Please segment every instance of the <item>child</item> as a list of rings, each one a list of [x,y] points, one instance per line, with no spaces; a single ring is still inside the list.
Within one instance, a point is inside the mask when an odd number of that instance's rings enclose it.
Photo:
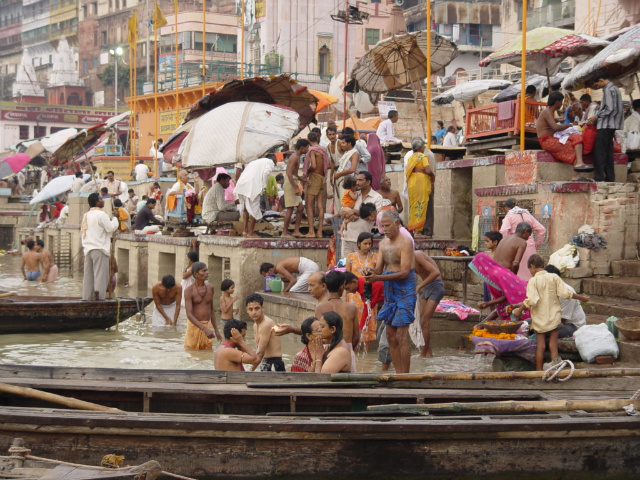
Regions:
[[[357,199],[358,194],[356,190],[356,184],[357,186],[356,178],[350,175],[345,178],[343,185],[345,192],[342,198],[342,206],[345,207],[353,208]]]
[[[182,290],[182,295],[181,306],[185,309],[185,297],[184,295],[187,288],[195,283],[195,279],[192,272],[192,267],[194,263],[199,262],[199,255],[198,251],[194,250],[188,252],[186,256],[187,256],[188,263],[183,272],[183,278],[181,282]]]
[[[124,207],[122,201],[119,199],[115,199],[113,203],[114,209],[118,212],[119,230],[122,232],[131,231],[131,224],[130,215]]]
[[[589,301],[588,297],[576,294],[569,290],[564,282],[556,275],[549,273],[545,270],[545,263],[540,255],[534,254],[528,258],[527,265],[532,277],[527,283],[526,298],[522,303],[514,306],[513,315],[519,318],[525,308],[529,308],[532,320],[531,327],[537,333],[536,367],[538,371],[543,370],[543,358],[546,347],[545,340],[549,333],[549,347],[552,359],[552,365],[560,362],[557,345],[558,331],[562,325],[561,318],[561,305],[558,297],[569,299],[573,298],[582,301]]]
[[[345,218],[339,234],[344,236],[345,225],[351,222],[358,222],[360,221],[372,223],[376,221],[377,210],[374,204],[370,203],[360,205],[359,216],[354,215],[350,218]]]
[[[236,313],[238,313],[239,309],[234,309],[233,304],[238,300],[238,296],[232,296],[234,292],[235,288],[235,284],[233,280],[229,279],[222,280],[221,289],[223,293],[220,299],[221,313],[221,317],[222,321],[233,320]]]

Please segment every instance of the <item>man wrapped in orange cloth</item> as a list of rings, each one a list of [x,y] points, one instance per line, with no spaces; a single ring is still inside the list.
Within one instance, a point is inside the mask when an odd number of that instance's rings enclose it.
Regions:
[[[557,124],[554,118],[554,113],[561,108],[564,96],[558,92],[552,92],[549,96],[547,106],[540,114],[537,125],[537,135],[542,149],[552,154],[554,158],[563,162],[574,165],[574,174],[571,180],[585,180],[579,176],[583,172],[593,171],[593,167],[584,164],[582,155],[583,149],[583,140],[581,135],[577,133],[570,134],[564,144],[557,138],[553,135],[557,132],[563,131],[574,126],[571,122],[563,125]]]
[[[211,350],[214,336],[218,341],[222,339],[219,332],[214,311],[213,301],[214,287],[206,283],[206,281],[209,275],[207,266],[202,262],[196,262],[191,267],[195,283],[188,287],[184,293],[185,306],[188,322],[184,342],[184,349],[203,350]]]

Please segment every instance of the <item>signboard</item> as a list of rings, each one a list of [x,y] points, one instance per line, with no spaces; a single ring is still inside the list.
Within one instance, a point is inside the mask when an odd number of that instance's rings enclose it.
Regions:
[[[266,15],[266,0],[255,0],[255,17],[258,18],[265,17]]]
[[[186,108],[179,110],[179,122],[176,122],[176,114],[175,110],[169,111],[165,111],[160,113],[159,123],[160,127],[160,137],[165,137],[171,134],[175,131],[179,124],[184,118],[190,109]]]
[[[77,126],[85,126],[90,127],[105,122],[115,115],[110,111],[103,111],[91,110],[84,108],[75,108],[66,106],[13,104],[9,102],[3,102],[1,106],[0,115],[0,119],[12,121],[55,122],[68,123]],[[130,122],[128,118],[119,123],[120,128],[126,128]]]
[[[386,119],[388,118],[388,112],[391,110],[397,110],[396,103],[391,101],[379,101],[377,104],[379,112],[381,118]]]

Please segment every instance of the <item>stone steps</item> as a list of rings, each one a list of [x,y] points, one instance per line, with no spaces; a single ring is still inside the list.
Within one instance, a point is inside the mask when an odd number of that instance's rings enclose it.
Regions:
[[[617,261],[612,261],[611,266],[612,274],[616,276],[625,277],[640,277],[640,260],[621,260]]]
[[[587,315],[588,323],[593,323],[588,319],[592,318],[594,323],[603,323],[601,318],[599,322],[597,316],[602,316],[605,320],[610,316],[614,316],[618,318],[635,317],[640,317],[640,303],[632,300],[607,296],[590,295],[590,302],[583,305],[584,310]]]
[[[594,295],[606,297],[612,297],[615,299],[623,299],[636,301],[640,301],[640,277],[627,277],[598,277],[586,278],[582,280],[582,291],[588,295]]]

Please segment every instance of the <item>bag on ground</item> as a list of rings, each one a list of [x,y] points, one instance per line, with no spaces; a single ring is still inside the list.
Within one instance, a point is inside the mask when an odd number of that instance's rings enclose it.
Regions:
[[[606,356],[610,355],[617,359],[619,352],[619,348],[614,336],[609,330],[606,323],[594,325],[586,325],[580,328],[574,333],[575,343],[581,357],[586,363],[594,363],[597,356]]]

